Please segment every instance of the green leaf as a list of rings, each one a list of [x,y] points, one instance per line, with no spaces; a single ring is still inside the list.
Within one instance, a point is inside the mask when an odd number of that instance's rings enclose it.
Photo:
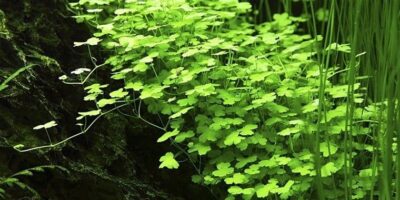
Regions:
[[[201,143],[198,143],[194,145],[187,151],[190,153],[197,151],[199,156],[203,155],[206,155],[211,149],[212,148],[208,145],[205,145]]]
[[[346,115],[346,111],[347,107],[346,105],[341,105],[332,110],[329,110],[326,116],[326,121],[324,120],[323,122],[328,122],[332,120],[332,119],[344,117]],[[343,121],[338,123],[337,126],[339,126],[343,125],[342,127],[344,130],[345,126],[344,119]]]
[[[224,179],[225,183],[230,184],[240,184],[247,183],[249,181],[247,177],[247,176],[244,175],[240,173],[235,173],[232,177],[228,178],[226,178]]]
[[[287,199],[291,194],[291,188],[295,182],[293,180],[289,180],[283,187],[275,189],[274,191],[279,194],[282,199]]]
[[[223,128],[227,128],[227,129],[231,127],[231,125],[239,125],[243,123],[244,121],[243,119],[239,118],[225,118],[215,117],[214,119],[213,117],[213,122],[215,122],[210,125],[210,128],[215,130],[219,130]]]
[[[188,131],[186,132],[182,132],[178,134],[175,138],[175,141],[178,143],[180,143],[186,140],[187,139],[192,137],[196,135],[195,134],[193,131]]]
[[[99,108],[98,110],[94,110],[83,112],[79,112],[77,113],[81,116],[76,119],[78,120],[85,118],[83,117],[90,116],[96,116],[100,114],[101,112],[101,111]]]
[[[265,125],[267,126],[271,126],[279,122],[282,122],[282,119],[278,117],[272,117],[270,118],[265,121]]]
[[[107,105],[111,105],[115,103],[117,101],[114,99],[100,99],[97,103],[97,105],[101,108],[105,107]]]
[[[261,36],[262,41],[267,45],[273,45],[277,43],[278,41],[278,37],[275,33],[267,32],[268,33],[263,33]]]
[[[229,186],[228,192],[233,195],[237,195],[242,194],[243,191],[242,188],[241,188],[238,186],[231,186],[230,188]]]
[[[170,138],[175,136],[179,134],[179,130],[177,129],[172,130],[174,131],[170,131],[163,134],[157,141],[157,142],[161,143],[159,142],[163,142],[169,139]]]
[[[137,64],[133,67],[133,71],[136,72],[144,72],[148,70],[149,68],[149,66],[145,63],[142,62]]]
[[[225,145],[230,146],[235,144],[235,145],[239,144],[243,139],[244,141],[244,137],[239,136],[239,133],[237,132],[233,132],[231,133],[225,138],[224,143]]]
[[[241,2],[237,3],[237,6],[236,6],[239,12],[245,12],[251,9],[252,7],[250,3],[248,2]]]
[[[117,90],[112,92],[108,95],[110,95],[110,97],[115,98],[122,98],[128,95],[128,92],[124,91],[123,88],[121,88]]]
[[[328,162],[328,163],[322,166],[321,169],[321,177],[326,177],[330,176],[335,173],[340,169],[336,168],[335,164],[332,162]]]
[[[169,117],[171,119],[172,119],[182,116],[184,114],[185,114],[190,110],[194,108],[192,105],[191,107],[189,107],[182,109]]]
[[[292,134],[296,133],[300,131],[300,129],[296,127],[291,127],[284,129],[276,134],[283,136],[288,136]]]
[[[338,149],[338,147],[332,142],[324,142],[320,143],[320,151],[323,155],[325,157],[329,157],[327,156],[332,155],[336,153]]]
[[[92,45],[90,46],[97,45],[101,40],[99,38],[93,37],[91,38],[90,38],[85,42],[74,42],[74,47],[76,47],[84,45]]]
[[[144,87],[140,96],[141,99],[145,99],[150,98],[158,99],[162,97],[163,95],[163,90],[168,87],[167,86],[163,86],[156,84],[151,84],[153,85],[148,85]]]
[[[274,191],[280,187],[277,185],[278,181],[276,179],[272,178],[273,179],[269,179],[268,183],[265,185],[260,185],[256,187],[256,193],[257,197],[262,198],[268,197],[269,193],[275,193]]]
[[[342,98],[347,97],[347,92],[349,88],[349,86],[347,85],[336,85],[329,88],[327,88],[326,91],[327,92],[334,98]],[[360,88],[360,83],[355,83],[353,86],[354,91]]]
[[[259,198],[264,198],[268,196],[270,192],[271,188],[267,185],[261,185],[257,187],[256,188],[256,196]]]
[[[102,89],[108,87],[108,84],[101,85],[97,83],[96,83],[94,84],[93,84],[84,88],[87,92],[87,93],[92,94],[101,94],[103,93]]]
[[[87,68],[77,68],[79,69],[75,69],[75,70],[70,73],[72,74],[79,75],[86,72],[90,72],[91,70]]]
[[[359,176],[362,177],[372,177],[373,173],[373,169],[371,168],[366,168],[368,169],[363,169],[359,171]],[[376,171],[375,174],[377,173]]]
[[[244,170],[246,171],[243,171],[247,174],[252,175],[259,174],[260,172],[260,166],[256,164],[252,164],[254,165],[250,165],[250,167]]]
[[[273,112],[278,113],[284,113],[290,110],[289,109],[289,108],[286,107],[275,103],[273,102],[268,103],[266,105],[267,109],[268,109]]]
[[[195,88],[186,92],[186,95],[190,95],[195,94],[202,96],[208,96],[216,93],[215,88],[219,84],[206,83],[208,84],[196,86]]]
[[[280,14],[274,14],[273,17],[277,24],[281,27],[285,27],[291,24],[292,22],[289,17],[288,13],[284,13]]]
[[[329,10],[327,9],[321,8],[317,10],[316,14],[318,21],[325,21],[329,20]]]
[[[214,142],[218,140],[217,139],[221,136],[220,133],[220,132],[212,130],[212,129],[201,127],[202,134],[199,137],[199,141],[204,142],[210,141]]]
[[[239,168],[238,169],[242,168],[246,165],[250,163],[255,162],[257,159],[257,155],[252,155],[252,156],[245,158],[239,158],[237,159],[238,161],[235,166],[235,168]]]
[[[257,128],[259,126],[255,124],[248,124],[246,125],[241,129],[238,130],[240,135],[247,136],[252,135],[254,134],[253,130]]]
[[[115,15],[122,15],[127,13],[134,12],[134,10],[133,9],[119,8],[121,9],[116,9],[114,12]]]
[[[127,89],[131,89],[135,91],[140,91],[144,87],[142,82],[138,81],[134,82],[128,82],[125,86],[124,88]]]
[[[243,196],[242,196],[244,200],[250,200],[255,191],[254,188],[250,187],[252,188],[246,188],[242,190],[242,192]]]
[[[169,169],[177,169],[179,167],[179,163],[175,160],[174,155],[173,153],[169,152],[168,152],[158,160],[161,162],[161,163],[159,167],[160,168],[165,168],[165,167]]]
[[[309,113],[314,111],[318,109],[319,101],[320,100],[316,99],[314,100],[310,103],[302,107],[303,113]]]
[[[189,95],[187,98],[181,99],[177,101],[177,104],[180,106],[189,106],[193,105],[198,102],[197,98],[193,95]]]
[[[274,160],[279,164],[277,165],[287,165],[291,160],[292,159],[288,157],[274,156]]]
[[[192,175],[192,179],[191,177],[192,181],[193,182],[197,184],[200,184],[201,183],[203,178],[201,177],[203,176],[197,175]]]
[[[36,126],[33,128],[34,130],[47,129],[54,127],[58,125],[55,121],[52,121],[48,122],[44,124]]]
[[[107,105],[111,105],[115,103],[115,99],[100,99],[97,103],[97,105],[101,108],[102,108]]]
[[[305,61],[309,60],[309,57],[314,56],[312,55],[316,54],[316,52],[304,52],[300,53],[296,53],[289,57],[292,59],[298,60],[301,61]]]
[[[90,94],[84,97],[84,100],[87,101],[95,101],[99,94],[93,93],[94,94]]]
[[[235,95],[225,90],[218,90],[216,91],[220,94],[216,97],[223,99],[223,104],[226,105],[232,105],[241,100],[242,99],[238,96],[235,96]]]
[[[273,167],[278,165],[278,164],[275,159],[268,159],[260,161],[258,165],[260,166],[267,167]]]
[[[211,55],[218,56],[219,56],[227,54],[229,52],[223,51],[218,52]]]
[[[220,163],[218,163],[217,166],[217,170],[213,171],[212,174],[217,177],[226,177],[226,176],[231,174],[235,171],[234,170],[231,166],[230,163],[224,162]]]
[[[85,43],[88,45],[97,45],[101,40],[99,38],[93,37],[91,38],[89,38]]]
[[[351,53],[351,49],[349,44],[341,44],[333,43],[331,44],[324,50],[329,51],[337,51],[347,53]]]
[[[299,163],[301,164],[297,165],[291,166],[292,168],[292,172],[294,173],[298,173],[302,176],[311,175],[315,175],[314,165],[312,163],[308,164]]]
[[[200,52],[199,49],[195,48],[191,48],[193,49],[188,49],[184,54],[183,52],[182,57],[189,57],[194,55]]]
[[[255,73],[251,75],[249,76],[251,77],[249,77],[252,82],[255,82],[264,81],[266,77],[270,75],[272,73],[270,72],[258,72],[256,73]]]

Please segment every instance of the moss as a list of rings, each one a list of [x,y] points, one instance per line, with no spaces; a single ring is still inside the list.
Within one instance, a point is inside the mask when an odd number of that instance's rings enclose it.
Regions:
[[[156,174],[159,154],[150,155],[161,147],[149,145],[154,144],[156,134],[146,134],[152,137],[135,137],[133,133],[152,132],[140,126],[131,126],[137,122],[129,121],[120,116],[112,115],[99,121],[89,133],[57,149],[18,154],[9,145],[22,144],[33,146],[47,144],[46,134],[32,131],[32,127],[50,120],[56,120],[60,126],[51,130],[50,133],[54,140],[60,140],[80,131],[75,125],[75,114],[84,107],[90,106],[81,101],[83,93],[75,87],[65,85],[58,81],[59,76],[75,68],[92,66],[86,49],[76,49],[72,47],[74,41],[83,41],[89,37],[88,27],[82,24],[78,24],[70,17],[64,0],[22,0],[20,1],[0,1],[0,82],[20,67],[29,64],[36,64],[37,66],[22,73],[10,83],[8,88],[0,93],[0,176],[7,176],[21,170],[34,166],[49,164],[55,164],[66,167],[70,170],[70,174],[60,173],[56,171],[47,171],[22,180],[35,189],[45,199],[183,199],[177,196],[190,196],[192,190],[182,191],[174,191],[173,195],[159,189],[162,188],[179,188],[191,182],[187,175],[184,183],[178,186],[169,184],[172,177],[178,175],[162,172],[163,176]],[[92,54],[101,59],[101,54],[93,48]],[[15,195],[22,192],[17,189],[11,191]],[[200,199],[208,199],[207,196],[198,195]],[[153,149],[147,152],[142,148]],[[11,200],[18,196],[10,196]]]

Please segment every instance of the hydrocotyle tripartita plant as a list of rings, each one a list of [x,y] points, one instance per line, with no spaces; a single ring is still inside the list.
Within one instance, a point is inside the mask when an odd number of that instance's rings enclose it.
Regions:
[[[318,54],[328,54],[339,49],[333,44],[324,50],[320,44],[322,38],[317,35],[311,36],[300,32],[297,25],[306,20],[283,13],[274,15],[272,21],[256,25],[251,23],[250,16],[251,7],[250,3],[233,0],[214,1],[204,0],[127,1],[109,0],[82,0],[72,4],[76,11],[76,20],[93,25],[96,30],[93,37],[84,42],[76,42],[76,46],[86,45],[90,46],[99,45],[109,52],[110,57],[101,65],[96,64],[87,77],[97,70],[104,70],[109,72],[112,83],[101,83],[93,79],[85,78],[81,80],[87,92],[86,101],[93,101],[96,109],[80,112],[77,120],[85,120],[125,106],[132,106],[130,115],[164,132],[157,142],[168,141],[177,148],[177,152],[168,152],[160,158],[160,168],[177,169],[184,158],[189,160],[198,173],[193,176],[194,182],[213,186],[214,190],[227,199],[244,198],[312,199],[316,197],[314,181],[331,191],[323,196],[332,199],[343,198],[345,185],[339,181],[347,174],[343,172],[347,154],[347,145],[342,143],[350,126],[354,148],[350,155],[354,157],[354,167],[360,164],[364,168],[353,168],[354,189],[351,194],[354,199],[364,198],[365,192],[371,189],[369,179],[375,172],[371,170],[369,163],[357,163],[357,158],[371,154],[373,147],[363,143],[370,133],[369,123],[374,119],[377,106],[361,107],[363,88],[355,81],[349,86],[346,81],[345,71],[315,59]],[[347,119],[347,101],[354,102],[351,124]],[[160,118],[157,122],[142,115],[144,109]],[[347,49],[341,48],[342,53],[348,53]],[[322,79],[324,88],[320,90]]]

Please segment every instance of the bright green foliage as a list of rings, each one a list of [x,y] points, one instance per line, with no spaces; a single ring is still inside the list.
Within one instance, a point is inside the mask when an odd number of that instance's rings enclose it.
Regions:
[[[33,128],[34,130],[45,129],[49,129],[49,128],[57,126],[57,123],[55,121],[52,121],[48,122],[44,124],[36,126]]]
[[[75,41],[74,46],[91,45],[96,45],[102,40],[97,39],[99,38],[94,37],[93,38],[89,38],[86,42],[76,42]]]
[[[163,142],[169,139],[170,138],[175,136],[179,134],[179,130],[175,129],[175,130],[167,132],[158,139],[157,142]]]
[[[161,165],[160,163],[160,168],[164,168],[165,167],[169,169],[177,169],[179,167],[179,163],[175,160],[174,155],[173,153],[169,152],[167,153],[163,156],[160,159]]]
[[[84,118],[84,117],[91,116],[98,116],[101,112],[101,110],[99,109],[97,110],[88,111],[84,112],[81,112],[77,113],[81,116],[77,117],[77,120],[80,120]]]
[[[111,53],[107,61],[112,78],[120,82],[112,92],[104,92],[107,86],[96,83],[85,88],[88,93],[84,100],[94,101],[99,109],[124,103],[131,103],[135,108],[134,113],[143,119],[140,112],[144,103],[150,113],[167,116],[168,121],[154,126],[164,131],[158,142],[169,141],[173,144],[179,143],[185,153],[176,155],[188,155],[191,161],[196,162],[201,155],[202,160],[198,175],[192,177],[195,182],[210,185],[227,184],[227,199],[241,198],[246,199],[275,197],[281,199],[296,198],[312,199],[312,183],[316,175],[315,154],[320,154],[322,183],[329,189],[341,189],[344,185],[335,185],[334,178],[343,176],[344,157],[342,141],[346,126],[346,101],[363,102],[348,98],[348,85],[342,81],[345,76],[332,67],[321,70],[319,62],[314,58],[317,53],[334,51],[349,53],[348,45],[331,44],[328,49],[319,48],[321,38],[313,39],[308,34],[298,34],[298,25],[305,19],[291,16],[285,13],[273,15],[274,21],[253,25],[245,19],[251,7],[249,3],[235,0],[161,0],[147,1],[131,0],[122,2],[117,0],[81,0],[73,7],[83,13],[75,18],[96,25],[97,31],[92,38],[82,44],[93,45],[98,43]],[[177,169],[179,165],[173,153],[169,152],[160,158],[161,168]],[[352,135],[356,138],[364,138],[371,132],[359,123],[349,125],[355,130]],[[360,108],[357,103],[354,112],[354,120],[373,119],[372,113]],[[319,150],[314,154],[314,140],[316,132],[324,132],[327,139],[318,143]],[[358,82],[352,85],[356,97],[361,95],[362,88]],[[355,158],[369,152],[364,147],[353,151]],[[321,103],[327,112],[319,122],[318,109]],[[320,79],[325,80],[325,91],[320,95]],[[340,199],[342,194],[332,192],[332,199]],[[94,110],[80,116],[90,116],[100,111]],[[359,184],[358,188],[367,187]]]

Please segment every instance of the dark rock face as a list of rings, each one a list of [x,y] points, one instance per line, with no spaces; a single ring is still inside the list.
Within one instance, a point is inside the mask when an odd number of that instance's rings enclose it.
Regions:
[[[162,133],[145,126],[141,122],[129,119],[115,112],[98,121],[88,133],[64,145],[51,150],[47,149],[25,153],[17,153],[10,145],[23,144],[29,147],[44,145],[48,143],[46,135],[39,131],[33,131],[32,127],[53,120],[60,124],[49,132],[53,141],[59,141],[79,132],[79,127],[74,126],[77,111],[87,110],[91,106],[84,102],[82,88],[61,83],[57,78],[77,68],[86,67],[92,68],[86,48],[77,49],[72,47],[74,41],[83,41],[89,38],[89,28],[74,21],[66,6],[66,0],[0,0],[0,81],[19,68],[31,64],[37,64],[12,81],[7,89],[0,92],[0,177],[8,176],[20,170],[35,166],[52,164],[62,166],[70,170],[69,174],[53,170],[35,174],[22,180],[38,192],[43,199],[65,200],[94,199],[102,200],[135,199],[213,199],[209,191],[191,183],[190,176],[194,171],[188,164],[178,171],[158,170],[158,157],[170,147],[156,144],[157,137]],[[8,199],[19,199],[30,194],[11,187]],[[94,56],[101,58],[101,53],[93,50]]]

